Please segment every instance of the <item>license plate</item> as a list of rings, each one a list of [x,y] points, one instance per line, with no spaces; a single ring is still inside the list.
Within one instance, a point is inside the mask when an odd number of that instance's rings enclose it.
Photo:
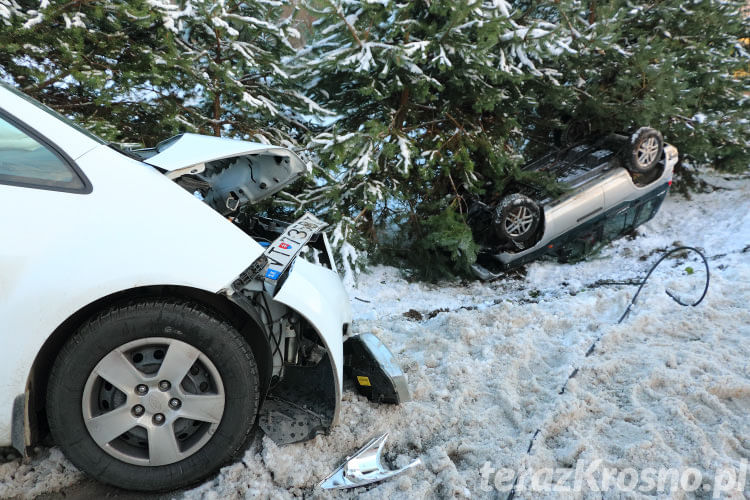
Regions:
[[[287,269],[302,249],[317,232],[324,228],[327,224],[319,220],[313,215],[309,213],[305,213],[302,217],[287,227],[283,234],[278,238],[265,250],[264,254],[268,261],[263,275],[266,280],[273,283],[277,281]]]

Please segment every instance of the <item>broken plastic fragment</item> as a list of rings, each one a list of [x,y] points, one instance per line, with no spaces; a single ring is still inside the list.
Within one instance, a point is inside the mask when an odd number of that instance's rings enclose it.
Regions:
[[[356,383],[357,390],[371,400],[378,403],[401,404],[410,401],[410,396],[406,376],[390,351],[374,334],[368,332],[350,337],[344,342],[345,371]]]
[[[406,466],[396,470],[386,469],[382,464],[382,452],[389,433],[386,433],[371,440],[363,447],[350,457],[331,474],[318,485],[324,489],[347,489],[366,485],[391,478],[409,469],[421,464],[421,460],[418,458]]]

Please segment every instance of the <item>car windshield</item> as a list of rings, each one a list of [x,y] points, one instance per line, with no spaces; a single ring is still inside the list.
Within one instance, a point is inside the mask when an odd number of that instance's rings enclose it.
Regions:
[[[34,99],[25,94],[13,86],[2,81],[0,81],[0,86],[1,86],[11,92],[40,109],[69,125],[93,140],[102,144],[107,144],[107,141],[100,138],[63,115]]]

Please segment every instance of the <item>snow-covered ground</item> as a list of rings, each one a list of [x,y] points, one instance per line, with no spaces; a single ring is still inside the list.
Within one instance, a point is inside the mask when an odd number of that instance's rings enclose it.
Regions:
[[[505,498],[507,489],[516,473],[522,474],[516,498],[538,498],[541,493],[528,491],[533,474],[548,468],[573,470],[580,466],[592,473],[580,493],[566,495],[601,498],[589,488],[601,486],[605,467],[629,485],[628,467],[640,474],[661,468],[694,469],[703,479],[691,486],[695,473],[688,474],[687,489],[699,488],[695,493],[681,491],[665,479],[659,491],[671,497],[712,496],[715,479],[724,486],[724,496],[742,497],[742,493],[729,491],[727,470],[741,474],[750,454],[750,181],[707,175],[707,182],[725,189],[686,198],[670,196],[655,219],[638,229],[637,239],[621,239],[586,261],[570,266],[545,261],[528,265],[525,276],[488,283],[408,283],[395,268],[375,267],[351,290],[357,332],[373,331],[391,348],[408,375],[413,401],[399,407],[374,405],[352,391],[345,392],[341,422],[330,434],[302,444],[278,447],[267,439],[257,440],[240,462],[223,468],[218,476],[180,495],[190,498],[290,497],[294,496],[388,498],[454,497]],[[390,431],[387,458],[394,468],[421,456],[424,465],[371,488],[327,494],[314,486],[372,435]],[[60,490],[82,478],[55,448],[44,449],[26,463],[17,458],[0,465],[0,497],[29,496]],[[711,261],[711,286],[705,301],[697,307],[680,307],[663,292],[667,286],[685,300],[695,300],[702,291],[704,275],[700,261],[690,256],[666,260],[656,271],[623,324],[616,324],[636,288],[631,286],[601,284],[601,280],[620,281],[642,277],[663,249],[682,244],[703,248]],[[586,357],[590,345],[601,336],[594,352]],[[744,480],[744,495],[750,495],[750,480]],[[579,371],[558,394],[574,368]],[[532,449],[526,453],[538,428]]]

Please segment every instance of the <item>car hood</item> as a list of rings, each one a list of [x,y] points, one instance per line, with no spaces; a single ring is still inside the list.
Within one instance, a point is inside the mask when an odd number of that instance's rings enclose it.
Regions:
[[[200,191],[206,202],[222,213],[231,213],[244,204],[257,202],[274,194],[307,172],[305,165],[297,155],[288,149],[281,147],[226,138],[186,133],[169,139],[152,148],[134,151],[143,161],[164,171],[167,176],[187,188]]]

